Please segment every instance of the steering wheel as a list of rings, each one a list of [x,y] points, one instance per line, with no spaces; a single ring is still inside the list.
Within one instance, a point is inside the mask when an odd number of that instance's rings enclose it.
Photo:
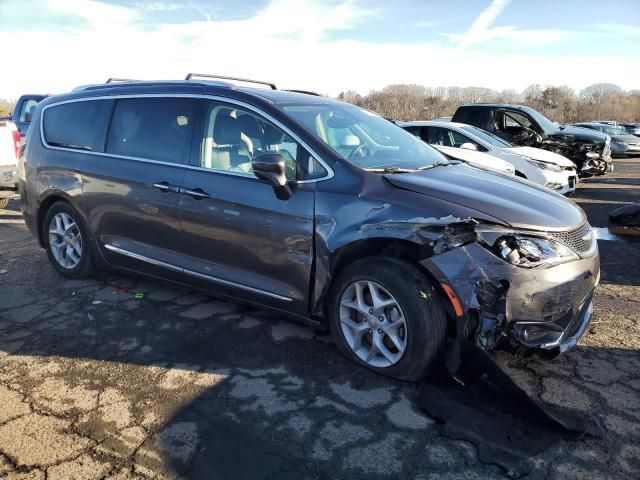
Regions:
[[[350,159],[360,157],[366,157],[371,155],[371,151],[370,148],[365,144],[363,143],[359,145],[348,155],[348,159]]]
[[[526,143],[529,145],[534,146],[534,145],[542,143],[542,138],[540,134],[533,129],[526,127],[522,126],[523,129],[526,136]]]

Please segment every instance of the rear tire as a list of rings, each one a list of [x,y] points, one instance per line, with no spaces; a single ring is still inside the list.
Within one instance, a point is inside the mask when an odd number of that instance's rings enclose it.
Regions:
[[[42,235],[45,248],[51,264],[58,273],[67,278],[82,278],[91,275],[94,271],[92,255],[92,243],[86,227],[80,214],[69,204],[62,200],[53,204],[46,213],[42,226]]]
[[[5,209],[8,205],[11,199],[6,197],[4,198],[0,198],[0,209]]]
[[[445,311],[429,279],[416,267],[410,263],[389,257],[376,257],[357,261],[347,267],[338,275],[331,288],[329,302],[329,322],[334,339],[341,353],[353,361],[383,375],[406,381],[416,381],[424,377],[438,359],[445,343],[447,321]],[[405,321],[400,328],[393,326],[401,324],[401,320]],[[376,309],[376,305],[387,305]]]

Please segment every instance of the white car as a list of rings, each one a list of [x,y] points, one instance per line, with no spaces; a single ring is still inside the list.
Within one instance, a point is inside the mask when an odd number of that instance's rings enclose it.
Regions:
[[[10,198],[17,189],[18,180],[17,173],[17,164],[21,146],[21,139],[16,125],[10,120],[4,119],[0,119],[0,208],[5,208],[9,202]]]
[[[515,147],[495,135],[475,127],[460,123],[428,121],[413,121],[409,122],[397,122],[401,127],[442,151],[463,151],[475,154],[482,153],[509,163],[515,170],[515,175],[519,176],[563,194],[574,193],[577,180],[576,168],[574,163],[565,157],[556,153],[541,149],[530,147]]]

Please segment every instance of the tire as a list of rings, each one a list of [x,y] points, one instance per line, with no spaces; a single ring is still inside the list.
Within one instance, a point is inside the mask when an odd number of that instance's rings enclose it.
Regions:
[[[357,261],[345,268],[335,279],[330,292],[328,317],[331,330],[339,350],[348,358],[380,374],[406,381],[417,381],[424,377],[439,359],[445,343],[447,321],[445,311],[429,279],[413,265],[404,261],[388,257],[376,257]],[[371,288],[379,290],[376,297],[385,302],[395,301],[401,312],[394,306],[379,315],[380,310],[374,311],[374,315],[363,316],[361,308],[352,308],[357,302],[348,299],[357,299],[357,285],[362,285],[362,296],[367,304],[372,304]],[[372,350],[376,331],[378,345],[381,341],[387,352],[384,356],[377,346],[379,357],[367,360],[371,353],[367,353],[367,343]],[[404,317],[404,330],[395,329],[396,342],[392,340],[393,325],[399,322]],[[368,331],[360,335],[362,347],[358,348],[357,332]],[[395,346],[399,343],[404,347],[402,352]],[[393,360],[389,359],[389,352]]]
[[[3,198],[0,198],[0,209],[5,209],[8,205],[11,199],[7,197]]]
[[[69,204],[63,201],[53,203],[46,213],[42,226],[43,243],[51,264],[58,273],[67,278],[83,278],[91,275],[94,271],[92,252],[92,243],[86,226],[80,214]],[[73,222],[73,226],[66,229],[67,235],[49,233],[57,227],[56,219],[67,218]],[[63,237],[67,237],[69,243],[59,248],[52,247],[52,242],[61,243]],[[60,223],[59,231],[64,230],[65,226],[71,224]],[[80,255],[76,248],[80,245]],[[73,240],[68,238],[73,234]],[[66,266],[62,264],[66,260]],[[70,250],[72,254],[68,255]],[[75,247],[71,246],[72,242]]]

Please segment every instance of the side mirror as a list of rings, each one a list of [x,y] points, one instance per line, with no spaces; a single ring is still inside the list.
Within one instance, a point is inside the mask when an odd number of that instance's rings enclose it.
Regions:
[[[470,142],[466,142],[462,144],[461,144],[459,148],[467,150],[476,151],[477,151],[477,149],[476,145]]]
[[[281,154],[277,153],[267,153],[253,157],[252,162],[253,172],[257,178],[267,181],[273,185],[277,198],[284,200],[288,199],[291,195],[291,189],[287,182],[285,171],[285,161]]]
[[[32,114],[33,113],[29,112],[25,114],[25,121],[26,123],[30,123],[32,120]]]

